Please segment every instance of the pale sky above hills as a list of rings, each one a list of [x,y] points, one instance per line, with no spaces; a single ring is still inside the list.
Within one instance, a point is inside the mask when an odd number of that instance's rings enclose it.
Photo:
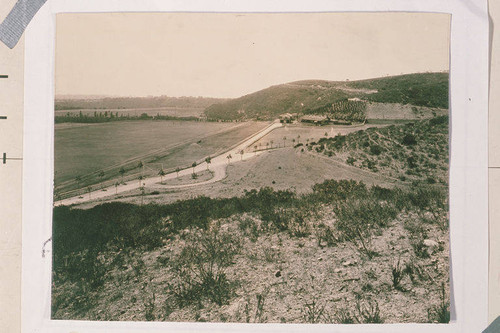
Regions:
[[[56,59],[56,95],[92,95],[137,96],[160,95],[179,96],[238,97],[277,84],[306,79],[352,80],[427,71],[447,71],[449,67],[449,48],[450,16],[442,14],[400,13],[357,13],[271,14],[136,13],[132,14],[115,13],[111,14],[59,14],[57,18]]]

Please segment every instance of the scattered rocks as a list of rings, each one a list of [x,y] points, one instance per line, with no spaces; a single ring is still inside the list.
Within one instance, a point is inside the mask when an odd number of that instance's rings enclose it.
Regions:
[[[353,261],[346,261],[341,264],[345,267],[352,266],[353,266],[357,264],[357,261],[355,260]]]
[[[426,239],[423,241],[423,245],[426,246],[427,249],[426,249],[429,255],[433,254],[439,247],[439,244],[435,241],[430,239]]]

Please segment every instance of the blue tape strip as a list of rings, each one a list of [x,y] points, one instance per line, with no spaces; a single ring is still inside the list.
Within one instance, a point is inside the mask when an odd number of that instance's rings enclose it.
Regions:
[[[11,49],[15,47],[24,32],[24,31],[34,16],[47,0],[18,0],[13,8],[8,15],[0,25],[0,40]]]
[[[500,331],[500,317],[498,317],[481,333],[499,333]]]

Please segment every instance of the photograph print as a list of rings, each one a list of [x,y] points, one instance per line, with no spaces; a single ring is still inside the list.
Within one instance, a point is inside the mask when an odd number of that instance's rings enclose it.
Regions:
[[[53,189],[51,318],[55,320],[339,324],[406,323],[448,323],[450,319],[449,240],[449,64],[450,16],[445,14],[401,13],[114,13],[58,14],[56,26]]]

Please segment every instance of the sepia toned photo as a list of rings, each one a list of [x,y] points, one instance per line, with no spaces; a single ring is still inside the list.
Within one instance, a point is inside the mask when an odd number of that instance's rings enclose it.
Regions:
[[[405,13],[102,13],[98,14],[58,14],[55,57],[54,164],[51,318],[57,320],[340,324],[409,323],[448,323],[450,319],[449,242],[449,60],[450,16],[445,14]]]

